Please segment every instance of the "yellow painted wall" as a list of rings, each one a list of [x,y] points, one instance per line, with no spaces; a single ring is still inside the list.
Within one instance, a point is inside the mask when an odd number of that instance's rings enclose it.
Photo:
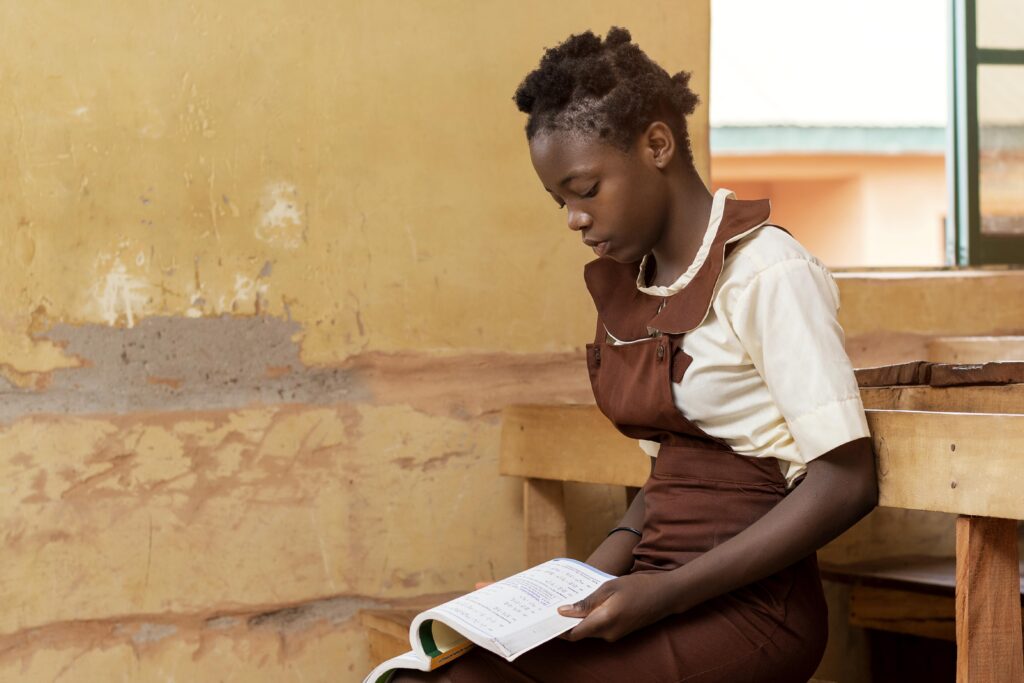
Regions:
[[[511,572],[522,566],[520,483],[496,476],[500,408],[509,402],[590,400],[580,351],[592,329],[592,310],[580,274],[591,255],[570,232],[533,175],[512,93],[543,50],[576,31],[627,25],[640,45],[670,70],[693,70],[693,87],[707,98],[708,2],[322,2],[0,2],[0,275],[0,482],[0,529],[6,554],[0,566],[0,680],[359,680],[371,663],[355,613],[406,596],[468,588],[473,581]],[[576,492],[595,513],[569,521],[582,548],[621,507],[607,492]],[[706,100],[690,120],[698,166],[708,169]]]

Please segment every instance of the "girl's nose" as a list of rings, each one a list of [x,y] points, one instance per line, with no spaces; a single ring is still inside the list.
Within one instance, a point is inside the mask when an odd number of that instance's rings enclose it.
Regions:
[[[570,209],[568,213],[568,225],[571,230],[577,231],[591,226],[592,220],[588,213],[581,212]]]

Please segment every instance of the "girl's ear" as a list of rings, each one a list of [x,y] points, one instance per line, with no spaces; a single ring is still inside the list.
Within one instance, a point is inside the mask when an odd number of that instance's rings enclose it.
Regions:
[[[658,169],[666,169],[674,155],[676,147],[672,132],[666,124],[660,121],[653,121],[641,136],[641,143],[646,158]]]

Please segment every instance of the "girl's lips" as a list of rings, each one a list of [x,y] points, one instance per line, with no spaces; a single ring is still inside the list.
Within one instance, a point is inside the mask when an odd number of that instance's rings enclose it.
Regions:
[[[595,253],[599,257],[603,257],[607,253],[608,249],[608,242],[600,242],[592,247]]]

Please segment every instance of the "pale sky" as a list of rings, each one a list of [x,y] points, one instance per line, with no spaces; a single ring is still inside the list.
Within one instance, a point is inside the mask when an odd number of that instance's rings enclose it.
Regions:
[[[946,126],[947,113],[947,1],[937,0],[712,0],[710,125],[781,125]]]

